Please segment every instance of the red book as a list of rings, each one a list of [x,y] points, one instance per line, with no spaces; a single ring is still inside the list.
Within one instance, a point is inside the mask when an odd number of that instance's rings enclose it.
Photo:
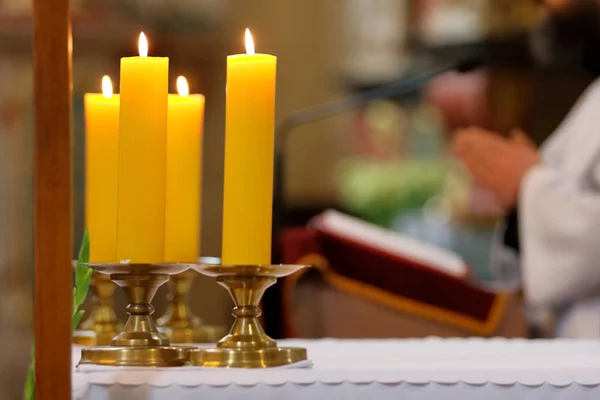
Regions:
[[[309,227],[314,229],[329,242],[338,242],[350,247],[356,247],[362,252],[378,259],[382,258],[401,265],[411,265],[417,268],[425,268],[461,279],[466,278],[470,273],[470,269],[462,258],[454,252],[420,241],[333,210],[328,210],[311,221]]]
[[[295,228],[283,232],[280,245],[283,263],[310,264],[320,271],[325,281],[333,288],[416,316],[463,328],[472,334],[488,336],[495,332],[506,304],[507,294],[494,292],[480,283],[471,280],[471,269],[460,256],[455,253],[399,234],[335,211],[327,211],[313,219],[306,228]],[[291,310],[292,289],[300,276],[284,281],[284,308]],[[289,332],[294,332],[292,324],[288,321]]]

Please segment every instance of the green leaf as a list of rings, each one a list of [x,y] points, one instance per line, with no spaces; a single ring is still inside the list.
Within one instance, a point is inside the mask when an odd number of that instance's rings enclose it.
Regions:
[[[85,229],[80,248],[78,259],[78,264],[86,264],[89,262],[90,248],[89,233],[87,229]]]
[[[74,286],[72,293],[72,316],[74,316],[79,308],[76,301],[77,295],[77,290]]]
[[[34,400],[35,388],[35,345],[31,345],[31,362],[28,368],[25,384],[24,393],[24,400]]]
[[[86,265],[78,262],[78,263],[75,270],[75,287],[78,288],[83,287],[85,283],[85,277],[87,272],[91,269]]]
[[[89,285],[92,274],[92,270],[87,264],[89,263],[90,247],[89,234],[87,229],[86,229],[83,236],[78,258],[75,274],[75,282],[76,290],[74,298],[74,310],[77,310],[84,302],[89,289]]]
[[[83,236],[78,258],[76,269],[75,283],[76,287],[83,287],[87,286],[85,281],[86,277],[86,272],[90,270],[89,266],[87,265],[89,262],[90,249],[89,234],[86,228]]]
[[[72,329],[73,331],[76,330],[84,314],[84,310],[80,310],[73,316],[72,321]]]
[[[25,386],[24,395],[24,400],[32,400],[34,399],[35,389],[35,365],[32,361],[28,368]]]
[[[75,304],[77,307],[81,306],[84,302],[88,292],[89,288],[90,280],[93,272],[89,267],[86,271],[82,271],[80,275],[77,280],[79,281],[78,285],[76,289]]]

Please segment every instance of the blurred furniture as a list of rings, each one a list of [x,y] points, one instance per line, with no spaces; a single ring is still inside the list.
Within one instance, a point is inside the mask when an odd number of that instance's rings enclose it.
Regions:
[[[310,369],[213,370],[196,368],[139,370],[121,369],[117,372],[102,370],[73,373],[73,399],[80,400],[158,399],[167,398],[182,400],[207,398],[213,400],[238,398],[247,400],[258,399],[339,399],[352,400],[365,399],[392,400],[459,399],[464,400],[487,399],[561,399],[596,400],[600,394],[600,358],[597,341],[532,341],[500,339],[447,339],[432,338],[425,340],[321,340],[281,341],[286,345],[306,347],[314,366]],[[75,348],[74,360],[78,353]]]
[[[483,336],[526,337],[528,333],[520,295],[513,292],[498,292],[485,287],[467,277],[461,278],[411,264],[399,265],[390,262],[385,253],[367,257],[358,246],[332,240],[313,229],[294,229],[286,231],[282,240],[282,257],[284,263],[310,264],[315,267],[312,271],[285,279],[282,284],[284,316],[284,330],[286,337],[316,338],[321,337],[349,338],[424,337],[430,336],[451,337]]]

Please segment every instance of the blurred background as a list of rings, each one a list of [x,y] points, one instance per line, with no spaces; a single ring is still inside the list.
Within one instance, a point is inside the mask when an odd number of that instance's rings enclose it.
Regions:
[[[490,280],[489,250],[495,221],[501,211],[489,194],[474,185],[448,153],[448,141],[454,127],[478,124],[503,134],[522,126],[538,143],[550,134],[591,79],[577,63],[539,66],[532,58],[530,30],[535,30],[543,14],[535,0],[314,0],[292,1],[260,0],[72,0],[74,43],[74,118],[75,250],[83,232],[84,158],[83,93],[99,91],[101,75],[108,74],[118,86],[119,57],[137,54],[137,36],[143,28],[150,40],[151,54],[169,56],[171,76],[186,75],[192,91],[207,95],[204,163],[202,256],[220,256],[224,132],[225,56],[243,52],[243,30],[251,28],[258,51],[278,56],[277,97],[277,123],[293,112],[340,97],[399,80],[474,53],[484,53],[492,63],[486,68],[469,75],[445,75],[411,98],[381,100],[335,118],[303,126],[292,132],[285,153],[285,224],[302,225],[327,208],[335,208],[387,228],[457,252],[472,266],[480,280]],[[0,285],[0,386],[5,398],[20,398],[32,333],[32,140],[32,50],[31,0],[0,0],[0,239]],[[192,295],[193,309],[208,323],[229,324],[231,307],[226,292],[209,279],[198,278]],[[164,310],[164,295],[156,296],[157,316]]]

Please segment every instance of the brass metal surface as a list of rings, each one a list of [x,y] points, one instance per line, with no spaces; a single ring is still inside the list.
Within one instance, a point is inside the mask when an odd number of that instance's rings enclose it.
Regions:
[[[275,347],[271,348],[243,350],[222,348],[194,350],[190,352],[190,362],[195,365],[206,367],[256,368],[267,368],[287,365],[303,361],[307,359],[307,351],[303,348],[288,348]]]
[[[116,286],[111,280],[110,276],[94,271],[90,283],[95,290],[96,294],[93,299],[94,303],[93,307],[90,312],[90,317],[79,326],[82,331],[90,331],[95,333],[94,338],[91,345],[97,345],[102,346],[110,344],[110,342],[121,330],[123,326],[119,323],[114,310],[114,293]],[[74,335],[74,343],[83,344],[77,341],[81,338]]]
[[[124,347],[110,347],[94,347],[83,349],[80,364],[89,364],[111,366],[131,366],[158,367],[181,366],[187,363],[189,351],[194,347],[165,346],[163,347],[146,347],[142,346]]]
[[[73,336],[72,340],[74,344],[87,347],[92,346],[97,346],[96,332],[92,331],[77,330],[73,332]]]
[[[226,334],[226,327],[205,325],[201,319],[193,314],[189,305],[189,292],[196,276],[197,272],[191,269],[180,274],[172,275],[167,285],[170,292],[168,298],[170,301],[165,314],[157,320],[158,329],[168,337],[172,343],[214,343]]]
[[[124,327],[122,332],[110,341],[110,346],[89,348],[82,350],[81,364],[120,365],[143,366],[170,366],[183,365],[183,353],[187,354],[191,347],[171,347],[169,339],[158,331],[151,316],[154,311],[154,307],[151,302],[158,288],[168,280],[170,275],[182,273],[190,268],[190,264],[124,264],[90,264],[91,268],[100,273],[109,275],[111,280],[123,289],[131,302],[126,309],[130,317]]]
[[[217,349],[198,349],[190,352],[190,362],[196,366],[212,367],[269,368],[299,362],[307,359],[306,349],[300,348],[280,348],[275,341],[266,335],[258,319],[261,314],[259,303],[266,289],[275,283],[277,278],[286,276],[308,266],[300,265],[208,265],[200,264],[194,267],[199,272],[209,276],[216,277],[218,283],[228,290],[235,304],[232,314],[235,318],[229,333],[217,343]]]

